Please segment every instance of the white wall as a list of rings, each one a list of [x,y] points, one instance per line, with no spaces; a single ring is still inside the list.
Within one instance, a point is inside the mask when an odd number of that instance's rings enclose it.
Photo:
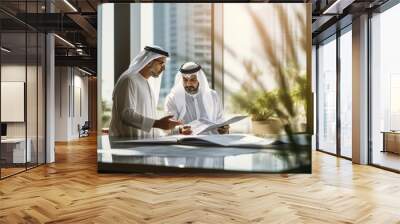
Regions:
[[[1,70],[1,81],[6,82],[23,82],[27,83],[25,77],[26,79],[26,72],[28,72],[28,83],[31,88],[27,88],[27,108],[27,121],[23,122],[7,122],[7,137],[25,137],[25,126],[28,125],[28,137],[34,131],[36,132],[37,126],[36,128],[37,118],[36,110],[37,104],[36,81],[31,77],[32,73],[36,75],[36,67],[32,66],[18,65],[9,65],[2,65]],[[1,110],[9,110],[9,108],[1,108]],[[5,95],[1,97],[6,97]],[[24,108],[21,109],[24,110]]]
[[[69,79],[68,72],[68,67],[56,67],[55,70],[55,141],[68,141],[68,115],[69,117],[68,110],[68,103],[67,103],[69,99],[68,92]]]
[[[78,69],[70,67],[56,67],[55,100],[55,140],[58,141],[67,141],[79,138],[78,128],[78,124],[83,125],[88,119],[88,77],[84,76],[84,73],[80,72]]]
[[[88,121],[88,77],[86,76],[84,77],[80,75],[83,73],[76,74],[77,69],[76,71],[75,69],[74,81],[73,86],[74,86],[74,90],[72,98],[75,102],[71,102],[71,107],[73,104],[73,108],[71,108],[71,117],[72,117],[71,121],[71,125],[72,129],[70,134],[75,138],[79,138],[78,127],[77,129],[78,124],[83,125],[85,121]]]

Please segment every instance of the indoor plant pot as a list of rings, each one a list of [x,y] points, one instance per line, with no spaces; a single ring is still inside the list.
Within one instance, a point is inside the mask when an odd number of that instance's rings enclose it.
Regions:
[[[252,120],[251,124],[252,126],[252,133],[258,136],[275,135],[279,134],[282,132],[283,128],[281,123],[279,119],[275,118],[269,118],[266,120]]]

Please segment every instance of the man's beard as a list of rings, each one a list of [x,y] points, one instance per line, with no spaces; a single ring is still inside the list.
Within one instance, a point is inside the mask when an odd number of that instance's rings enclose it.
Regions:
[[[187,93],[192,94],[196,94],[198,91],[199,86],[195,87],[191,86],[186,86],[184,87]]]
[[[160,76],[161,72],[159,73],[158,73],[152,69],[150,71],[152,77],[154,78],[158,78]]]

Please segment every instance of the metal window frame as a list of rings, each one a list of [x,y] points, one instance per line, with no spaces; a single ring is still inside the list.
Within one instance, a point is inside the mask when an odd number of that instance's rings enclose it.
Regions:
[[[373,163],[373,152],[372,129],[372,76],[372,25],[371,21],[373,17],[373,13],[382,13],[400,3],[400,0],[388,0],[382,5],[376,8],[367,11],[368,15],[368,26],[367,37],[368,45],[367,64],[368,68],[367,70],[368,94],[367,98],[368,103],[367,108],[368,106],[368,125],[367,123],[368,131],[368,159],[367,164],[374,167],[397,173],[400,173],[400,170],[399,170]],[[331,36],[319,41],[316,45],[316,50],[315,54],[316,60],[316,100],[316,139],[316,150],[321,152],[345,159],[352,160],[352,159],[345,156],[341,155],[341,151],[340,147],[337,150],[336,154],[325,151],[323,149],[319,149],[319,93],[318,89],[319,83],[319,73],[318,52],[319,44],[329,38]],[[341,35],[336,37],[337,44],[340,43],[340,36],[343,35],[344,33],[339,34]],[[340,92],[336,93],[337,98],[340,97]],[[343,28],[342,27],[341,31],[345,30],[347,26]],[[336,85],[340,85],[340,82],[337,81]],[[337,140],[337,147],[341,145],[339,145]],[[339,128],[341,128],[340,123],[339,124]],[[340,121],[340,117],[337,121]],[[340,103],[340,98],[338,102]],[[337,56],[338,58],[338,51]],[[339,58],[340,61],[340,55]]]
[[[316,83],[315,81],[316,89],[316,139],[315,137],[316,143],[316,151],[322,152],[331,155],[348,160],[352,161],[352,158],[342,155],[341,144],[341,128],[340,105],[341,101],[340,92],[341,70],[340,59],[341,61],[340,52],[340,42],[341,42],[340,38],[346,33],[351,31],[352,22],[344,27],[339,27],[338,22],[336,25],[336,32],[319,41],[316,45],[316,52],[315,50],[316,58]],[[320,77],[319,70],[320,67],[319,62],[319,50],[321,43],[327,43],[331,41],[336,41],[336,61],[335,59],[336,67],[336,152],[334,153],[328,151],[320,148],[319,139],[319,132],[320,134],[319,125],[319,113],[320,109],[319,86],[320,82],[319,75]]]

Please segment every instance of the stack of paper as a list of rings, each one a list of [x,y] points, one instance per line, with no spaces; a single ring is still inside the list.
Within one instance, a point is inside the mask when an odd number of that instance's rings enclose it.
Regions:
[[[248,116],[239,115],[241,116],[235,116],[231,118],[221,122],[215,123],[209,121],[204,119],[197,120],[193,121],[187,125],[191,126],[192,134],[195,135],[205,134],[206,133],[213,130],[226,125],[232,124],[241,120],[247,117]]]
[[[178,135],[162,137],[154,139],[131,140],[117,141],[114,143],[120,143],[145,144],[173,144],[196,145],[211,145],[215,146],[236,147],[261,148],[278,144],[280,142],[275,139],[266,139],[257,137],[252,135],[244,134],[232,134],[220,135],[198,135],[194,136],[186,135]]]

